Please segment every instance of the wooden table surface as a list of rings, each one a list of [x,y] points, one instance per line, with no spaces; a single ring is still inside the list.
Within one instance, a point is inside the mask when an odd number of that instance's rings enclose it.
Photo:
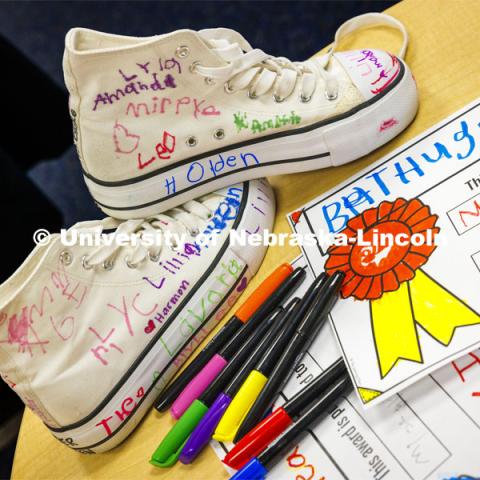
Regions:
[[[345,166],[305,173],[273,177],[269,179],[275,189],[277,201],[275,232],[290,232],[285,215],[339,183],[476,98],[480,95],[480,41],[480,0],[406,0],[388,9],[389,13],[405,23],[410,39],[406,60],[414,74],[419,88],[420,106],[416,119],[401,135],[369,156]],[[168,470],[155,468],[148,463],[151,453],[174,423],[169,414],[160,415],[152,409],[140,426],[122,445],[107,453],[96,455],[81,455],[62,445],[50,435],[39,419],[27,410],[24,415],[16,449],[12,479],[72,479],[89,478],[102,479],[161,478],[165,480],[184,478],[191,480],[218,480],[228,478],[227,473],[211,449],[207,448],[192,465],[185,466],[180,463]],[[399,33],[391,29],[380,27],[353,33],[343,41],[338,50],[365,48],[377,48],[397,52],[401,41]],[[246,297],[271,270],[283,261],[289,261],[299,254],[297,247],[270,247],[259,271],[240,300]]]

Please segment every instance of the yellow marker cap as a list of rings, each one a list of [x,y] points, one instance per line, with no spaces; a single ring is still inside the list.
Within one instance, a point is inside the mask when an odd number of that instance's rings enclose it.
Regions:
[[[246,416],[268,380],[266,376],[254,369],[249,375],[240,388],[222,417],[214,433],[213,438],[218,441],[232,441]]]

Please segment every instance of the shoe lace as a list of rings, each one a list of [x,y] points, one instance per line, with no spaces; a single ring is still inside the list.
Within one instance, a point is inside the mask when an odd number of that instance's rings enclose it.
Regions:
[[[247,89],[249,98],[256,98],[272,91],[275,102],[282,102],[294,92],[298,84],[300,84],[300,100],[307,103],[312,97],[320,80],[323,81],[326,99],[335,100],[338,94],[338,81],[335,75],[328,71],[328,66],[339,40],[346,35],[361,27],[383,24],[401,30],[403,37],[403,43],[399,56],[403,58],[408,40],[407,33],[402,23],[389,15],[377,13],[369,13],[352,18],[340,26],[336,33],[334,41],[326,55],[301,62],[295,62],[283,57],[274,57],[259,49],[253,49],[249,43],[239,33],[229,29],[223,28],[201,30],[199,34],[210,46],[213,51],[225,61],[225,65],[212,67],[203,65],[199,62],[193,62],[191,70],[213,81],[223,81],[228,94],[241,90]]]
[[[199,220],[206,221],[212,217],[213,213],[202,201],[192,200],[180,206],[163,213],[144,219],[138,219],[128,220],[118,225],[112,235],[117,235],[121,238],[137,238],[134,243],[126,245],[113,241],[95,248],[91,253],[82,257],[82,264],[85,269],[90,269],[102,265],[106,269],[110,270],[113,266],[115,259],[121,250],[126,248],[131,249],[124,259],[128,267],[135,268],[148,258],[153,261],[159,261],[164,242],[142,242],[143,237],[147,234],[164,236],[166,232],[170,233],[173,243],[175,238],[179,238],[187,233],[194,238],[199,232]],[[104,230],[101,225],[89,230],[100,233]],[[180,246],[174,244],[170,247],[174,249]]]

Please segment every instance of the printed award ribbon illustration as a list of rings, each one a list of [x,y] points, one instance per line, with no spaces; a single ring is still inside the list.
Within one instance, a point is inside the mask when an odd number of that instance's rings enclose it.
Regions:
[[[401,359],[423,364],[422,352],[418,331],[419,326],[435,340],[446,347],[450,344],[457,328],[480,323],[480,315],[420,268],[425,265],[436,248],[434,237],[441,231],[436,225],[439,216],[431,213],[429,207],[416,198],[409,200],[398,198],[394,202],[384,201],[375,208],[371,208],[351,219],[342,233],[348,238],[348,245],[332,245],[328,251],[329,257],[325,265],[325,271],[329,274],[341,269],[346,275],[341,294],[343,298],[352,297],[358,300],[369,300],[371,323],[380,374],[383,380]],[[365,404],[383,392],[360,387],[359,392]],[[359,231],[363,236],[362,242],[358,241]],[[382,236],[390,241],[378,241]],[[402,241],[390,242],[393,237]]]

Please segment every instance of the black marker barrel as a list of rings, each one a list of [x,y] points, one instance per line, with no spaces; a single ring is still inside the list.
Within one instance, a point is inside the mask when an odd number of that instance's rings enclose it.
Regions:
[[[215,336],[200,352],[195,358],[171,384],[160,394],[155,403],[155,409],[160,412],[167,410],[180,393],[197,373],[204,367],[217,351],[221,349],[230,338],[244,326],[243,322],[234,315],[219,331]]]
[[[259,311],[268,304],[265,308],[269,312],[286,300],[306,277],[306,273],[304,268],[298,267],[294,271],[285,281],[268,299],[259,309]],[[257,311],[252,317],[249,322],[244,325],[218,353],[222,357],[227,360],[231,358],[252,331],[256,329],[265,316],[265,314],[257,315]]]
[[[266,348],[270,340],[277,330],[279,325],[283,325],[283,319],[285,315],[284,309],[280,306],[275,309],[250,336],[246,342],[241,347],[231,360],[215,379],[207,388],[199,398],[205,405],[209,406],[237,372],[243,370],[245,362],[248,362],[258,349]]]
[[[239,428],[234,440],[236,442],[251,430],[265,415],[272,405],[281,390],[290,377],[299,361],[316,337],[319,331],[326,321],[329,312],[338,298],[338,294],[344,277],[343,272],[336,272],[324,282],[320,284],[316,291],[316,297],[278,361],[270,377]]]
[[[281,335],[277,335],[277,337],[272,339],[267,349],[259,360],[254,369],[266,376],[271,372],[280,355],[289,339],[288,332],[290,328],[296,325],[295,318],[291,318],[291,321],[286,326]],[[295,309],[301,299],[295,296],[285,307],[285,316],[295,316],[291,313],[295,313]]]
[[[166,411],[174,401],[190,382],[203,368],[218,351],[227,344],[243,326],[253,320],[256,325],[281,303],[277,301],[278,291],[282,295],[298,282],[298,273],[292,281],[291,278],[295,273],[291,264],[285,263],[275,269],[257,288],[240,307],[233,316],[208,343],[184,370],[157,398],[155,402],[155,407],[159,412]]]
[[[257,461],[266,468],[273,465],[285,452],[301,433],[311,428],[320,420],[320,416],[324,413],[331,403],[337,400],[340,396],[348,391],[352,385],[349,377],[346,373],[308,409],[278,440],[257,456]]]
[[[270,341],[276,338],[280,335],[283,335],[286,327],[293,318],[292,311],[284,310],[282,317],[278,319],[276,323],[269,333],[268,338],[265,343],[257,348],[243,368],[235,375],[225,389],[224,393],[232,398],[246,379],[251,371],[262,356],[268,346]]]
[[[342,377],[348,372],[343,358],[339,358],[316,378],[316,379],[309,383],[305,388],[301,390],[287,402],[282,407],[292,419],[298,416],[311,404],[318,398],[321,393],[327,390],[328,386],[334,383],[338,378]]]

